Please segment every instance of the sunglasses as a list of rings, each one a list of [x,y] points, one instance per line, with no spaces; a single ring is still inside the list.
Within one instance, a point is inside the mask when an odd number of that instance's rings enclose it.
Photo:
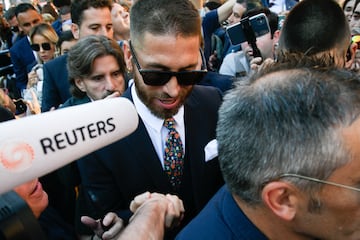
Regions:
[[[200,52],[202,59],[202,70],[183,71],[177,72],[157,70],[142,69],[138,61],[134,50],[132,46],[131,41],[129,41],[129,45],[131,53],[133,57],[133,60],[139,72],[142,77],[145,84],[152,86],[162,86],[169,82],[172,77],[175,76],[177,80],[179,85],[186,86],[193,85],[199,83],[202,79],[207,73],[205,65],[206,61],[204,59],[204,54],[200,48]]]
[[[46,51],[51,50],[51,44],[49,43],[42,43],[42,44],[32,44],[30,45],[32,50],[37,52],[40,51],[40,45],[41,45],[41,48]]]
[[[356,43],[357,44],[357,48],[360,49],[360,35],[353,35],[351,39],[352,43]]]
[[[19,32],[19,30],[18,26],[13,26],[12,28],[11,26],[11,31],[15,32],[15,33]]]

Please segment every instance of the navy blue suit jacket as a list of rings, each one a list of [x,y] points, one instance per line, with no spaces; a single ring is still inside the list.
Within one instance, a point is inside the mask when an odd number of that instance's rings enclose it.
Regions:
[[[180,233],[176,238],[176,240],[197,240],[201,239],[212,240],[224,239],[228,240],[232,239],[241,240],[266,240],[267,238],[246,216],[237,204],[229,191],[226,185],[220,189],[196,218],[193,219]]]
[[[10,55],[13,66],[13,69],[16,76],[16,85],[17,87],[20,91],[26,88],[27,83],[28,79],[27,74],[28,73],[27,69],[31,69],[36,63],[36,60],[27,37],[23,37],[14,44],[10,49]]]
[[[68,79],[67,62],[67,55],[65,54],[54,59],[43,65],[44,79],[42,97],[42,112],[49,111],[51,107],[57,107],[71,97],[70,88],[70,84]]]
[[[236,81],[236,78],[233,76],[221,74],[217,72],[208,71],[206,75],[204,77],[199,83],[199,85],[210,86],[216,87],[224,93],[231,89],[234,85],[234,81]]]
[[[204,148],[216,135],[217,112],[222,100],[222,95],[216,88],[205,86],[195,86],[184,105],[184,112],[185,132],[186,136],[184,170],[182,184],[178,192],[174,192],[165,173],[142,120],[140,118],[138,128],[130,135],[77,161],[85,194],[90,192],[96,196],[98,200],[97,206],[102,208],[80,214],[97,217],[94,213],[103,214],[108,211],[115,211],[125,220],[132,216],[128,206],[135,196],[146,191],[164,193],[175,193],[183,200],[186,211],[185,216],[180,227],[174,230],[172,237],[203,208],[208,201],[224,183],[217,158],[205,162]],[[132,101],[130,88],[122,95]],[[91,209],[91,203],[86,209]]]

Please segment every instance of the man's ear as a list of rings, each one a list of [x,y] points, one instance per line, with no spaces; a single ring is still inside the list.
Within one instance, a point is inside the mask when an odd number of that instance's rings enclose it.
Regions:
[[[79,34],[80,36],[79,31],[79,26],[77,24],[73,23],[71,25],[71,30],[73,35],[76,40],[80,39],[79,38]]]
[[[132,55],[130,50],[129,43],[128,41],[124,41],[123,47],[124,57],[124,58],[126,65],[127,70],[130,72],[133,70],[132,59]]]
[[[276,215],[286,221],[290,221],[295,218],[298,201],[298,198],[296,194],[297,192],[295,188],[291,185],[285,182],[276,181],[268,183],[263,189],[262,192],[262,198],[265,205]]]
[[[274,33],[272,38],[273,42],[273,46],[272,48],[274,57],[276,55],[276,51],[277,49],[280,36],[281,32],[280,30],[276,30]]]
[[[276,30],[273,35],[274,43],[277,43],[279,40],[281,32],[280,30]]]
[[[352,43],[349,47],[347,51],[346,58],[345,66],[343,66],[347,69],[351,69],[351,67],[355,59],[357,47],[357,44],[356,43]]]
[[[84,81],[81,79],[78,78],[74,80],[75,85],[83,92],[86,92]]]

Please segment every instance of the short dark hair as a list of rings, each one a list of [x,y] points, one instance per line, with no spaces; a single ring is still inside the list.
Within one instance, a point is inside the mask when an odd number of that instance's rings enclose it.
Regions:
[[[65,30],[67,31],[62,31],[56,44],[58,49],[62,48],[61,47],[61,44],[65,41],[71,41],[76,39],[74,37],[71,30]]]
[[[72,95],[77,98],[83,98],[86,94],[77,87],[75,83],[75,79],[88,77],[92,73],[93,64],[96,58],[110,55],[115,57],[119,66],[121,73],[125,73],[125,64],[123,52],[118,43],[114,40],[110,39],[105,36],[91,35],[81,39],[69,50],[68,54],[67,63],[67,67],[69,76],[70,86],[70,90]]]
[[[197,10],[191,2],[187,0],[138,0],[132,7],[130,13],[130,37],[134,45],[137,45],[137,42],[142,40],[143,37],[146,32],[153,34],[173,34],[177,36],[182,36],[186,37],[199,35],[199,41],[201,36],[201,24],[200,16]]]
[[[70,6],[71,4],[71,0],[53,0],[53,4],[58,8],[60,8],[64,6]]]
[[[286,18],[283,26],[279,41],[279,49],[283,51],[294,52],[305,52],[309,55],[315,54],[333,49],[339,46],[347,45],[343,47],[345,52],[349,44],[351,35],[349,25],[343,11],[338,3],[332,0],[303,0],[296,5],[289,13]]]
[[[76,24],[79,26],[81,25],[83,18],[83,12],[86,10],[90,8],[96,8],[94,9],[103,8],[107,8],[111,11],[112,6],[112,2],[109,0],[76,0],[71,3],[71,15],[72,23]]]
[[[206,7],[210,10],[212,10],[216,9],[222,5],[221,3],[212,1],[207,1],[209,2],[204,3],[204,7]]]
[[[9,21],[14,17],[16,17],[16,12],[15,14],[16,10],[16,7],[11,7],[5,12],[4,16],[7,21]]]
[[[32,10],[37,11],[33,5],[29,3],[22,3],[18,4],[15,8],[15,15],[17,18],[19,14],[22,13],[29,11],[27,10]]]

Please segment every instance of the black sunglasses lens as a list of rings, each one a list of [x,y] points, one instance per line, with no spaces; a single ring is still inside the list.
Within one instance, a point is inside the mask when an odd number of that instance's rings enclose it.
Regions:
[[[164,72],[158,71],[141,71],[141,74],[146,85],[155,86],[160,86],[164,85],[170,80],[173,75],[173,73]],[[179,84],[184,86],[193,85],[199,83],[206,74],[206,72],[204,71],[190,71],[186,72],[179,72],[175,75]]]
[[[51,47],[50,43],[45,43],[41,44],[41,46],[45,51],[49,51],[51,48]]]
[[[143,72],[142,70],[141,74],[145,84],[147,85],[154,86],[161,86],[165,84],[170,80],[171,76],[171,75],[165,72],[155,71],[151,71]]]
[[[206,72],[200,71],[191,71],[187,72],[182,72],[177,75],[177,79],[179,84],[184,86],[193,85],[199,83],[202,79],[205,76]]]
[[[47,51],[51,49],[51,47],[50,43],[42,43],[41,46],[42,49],[46,51]],[[37,52],[40,51],[40,45],[38,44],[31,44],[31,46],[32,50]]]
[[[39,44],[31,44],[31,49],[34,51],[39,51],[40,49],[40,48]]]
[[[44,50],[48,51],[49,49],[50,51],[51,47],[50,43],[42,43],[41,45],[43,49]]]

